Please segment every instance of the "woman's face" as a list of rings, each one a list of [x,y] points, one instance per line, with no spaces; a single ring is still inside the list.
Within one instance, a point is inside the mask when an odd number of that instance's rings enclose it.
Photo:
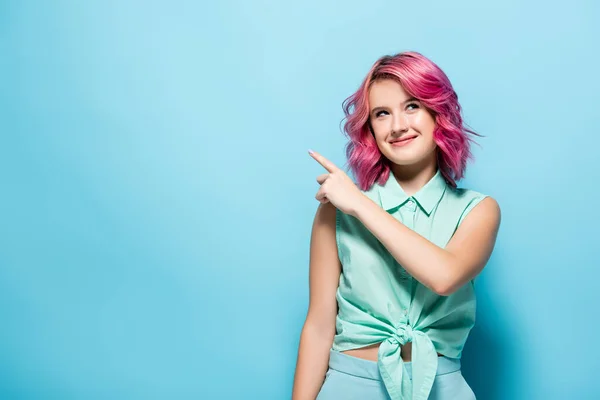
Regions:
[[[377,144],[381,152],[392,162],[398,165],[411,165],[426,161],[430,158],[435,163],[435,151],[436,145],[433,139],[433,133],[435,126],[435,120],[431,113],[418,100],[411,97],[398,82],[389,79],[375,81],[372,85],[369,92],[370,118],[371,124]]]

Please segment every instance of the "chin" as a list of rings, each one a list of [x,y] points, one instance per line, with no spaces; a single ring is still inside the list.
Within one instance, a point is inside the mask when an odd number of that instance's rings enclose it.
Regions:
[[[382,153],[394,164],[406,166],[418,164],[431,157],[431,153],[435,150],[435,146],[433,149],[429,149],[420,147],[410,149],[408,148],[393,148],[393,147]]]
[[[402,158],[404,159],[393,158],[389,158],[389,159],[393,164],[401,166],[408,166],[418,164],[422,159],[417,158],[415,159],[408,159]]]
[[[386,156],[389,160],[395,164],[400,165],[413,165],[423,160],[428,155],[419,153],[411,152],[406,152],[406,154],[386,154]]]

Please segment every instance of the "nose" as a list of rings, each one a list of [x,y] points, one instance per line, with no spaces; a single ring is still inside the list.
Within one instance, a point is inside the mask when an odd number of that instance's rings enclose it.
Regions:
[[[408,118],[405,113],[398,113],[400,114],[395,114],[393,118],[393,124],[392,128],[394,132],[403,132],[407,130],[409,126],[409,123]]]

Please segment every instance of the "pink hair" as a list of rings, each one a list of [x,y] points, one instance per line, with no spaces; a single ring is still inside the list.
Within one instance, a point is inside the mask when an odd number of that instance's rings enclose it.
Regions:
[[[373,81],[384,79],[392,79],[397,81],[409,95],[414,96],[431,112],[435,119],[434,140],[437,145],[436,154],[438,166],[444,179],[453,187],[457,187],[456,182],[464,176],[467,162],[473,158],[470,148],[470,142],[474,142],[467,134],[482,136],[464,126],[458,97],[445,73],[433,62],[418,52],[406,51],[392,56],[386,55],[377,60],[356,92],[344,100],[342,107],[345,114],[344,130],[350,141],[346,145],[347,162],[354,174],[361,190],[368,190],[377,180],[381,185],[388,179],[390,172],[390,162],[380,151],[371,132],[369,114],[368,94]]]

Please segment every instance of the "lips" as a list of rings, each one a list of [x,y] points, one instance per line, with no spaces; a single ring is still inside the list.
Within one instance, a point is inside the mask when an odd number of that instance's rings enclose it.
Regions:
[[[390,142],[390,143],[394,144],[393,143],[403,142],[414,138],[418,136],[416,135],[411,135],[411,136],[399,138],[400,139],[396,139]]]

